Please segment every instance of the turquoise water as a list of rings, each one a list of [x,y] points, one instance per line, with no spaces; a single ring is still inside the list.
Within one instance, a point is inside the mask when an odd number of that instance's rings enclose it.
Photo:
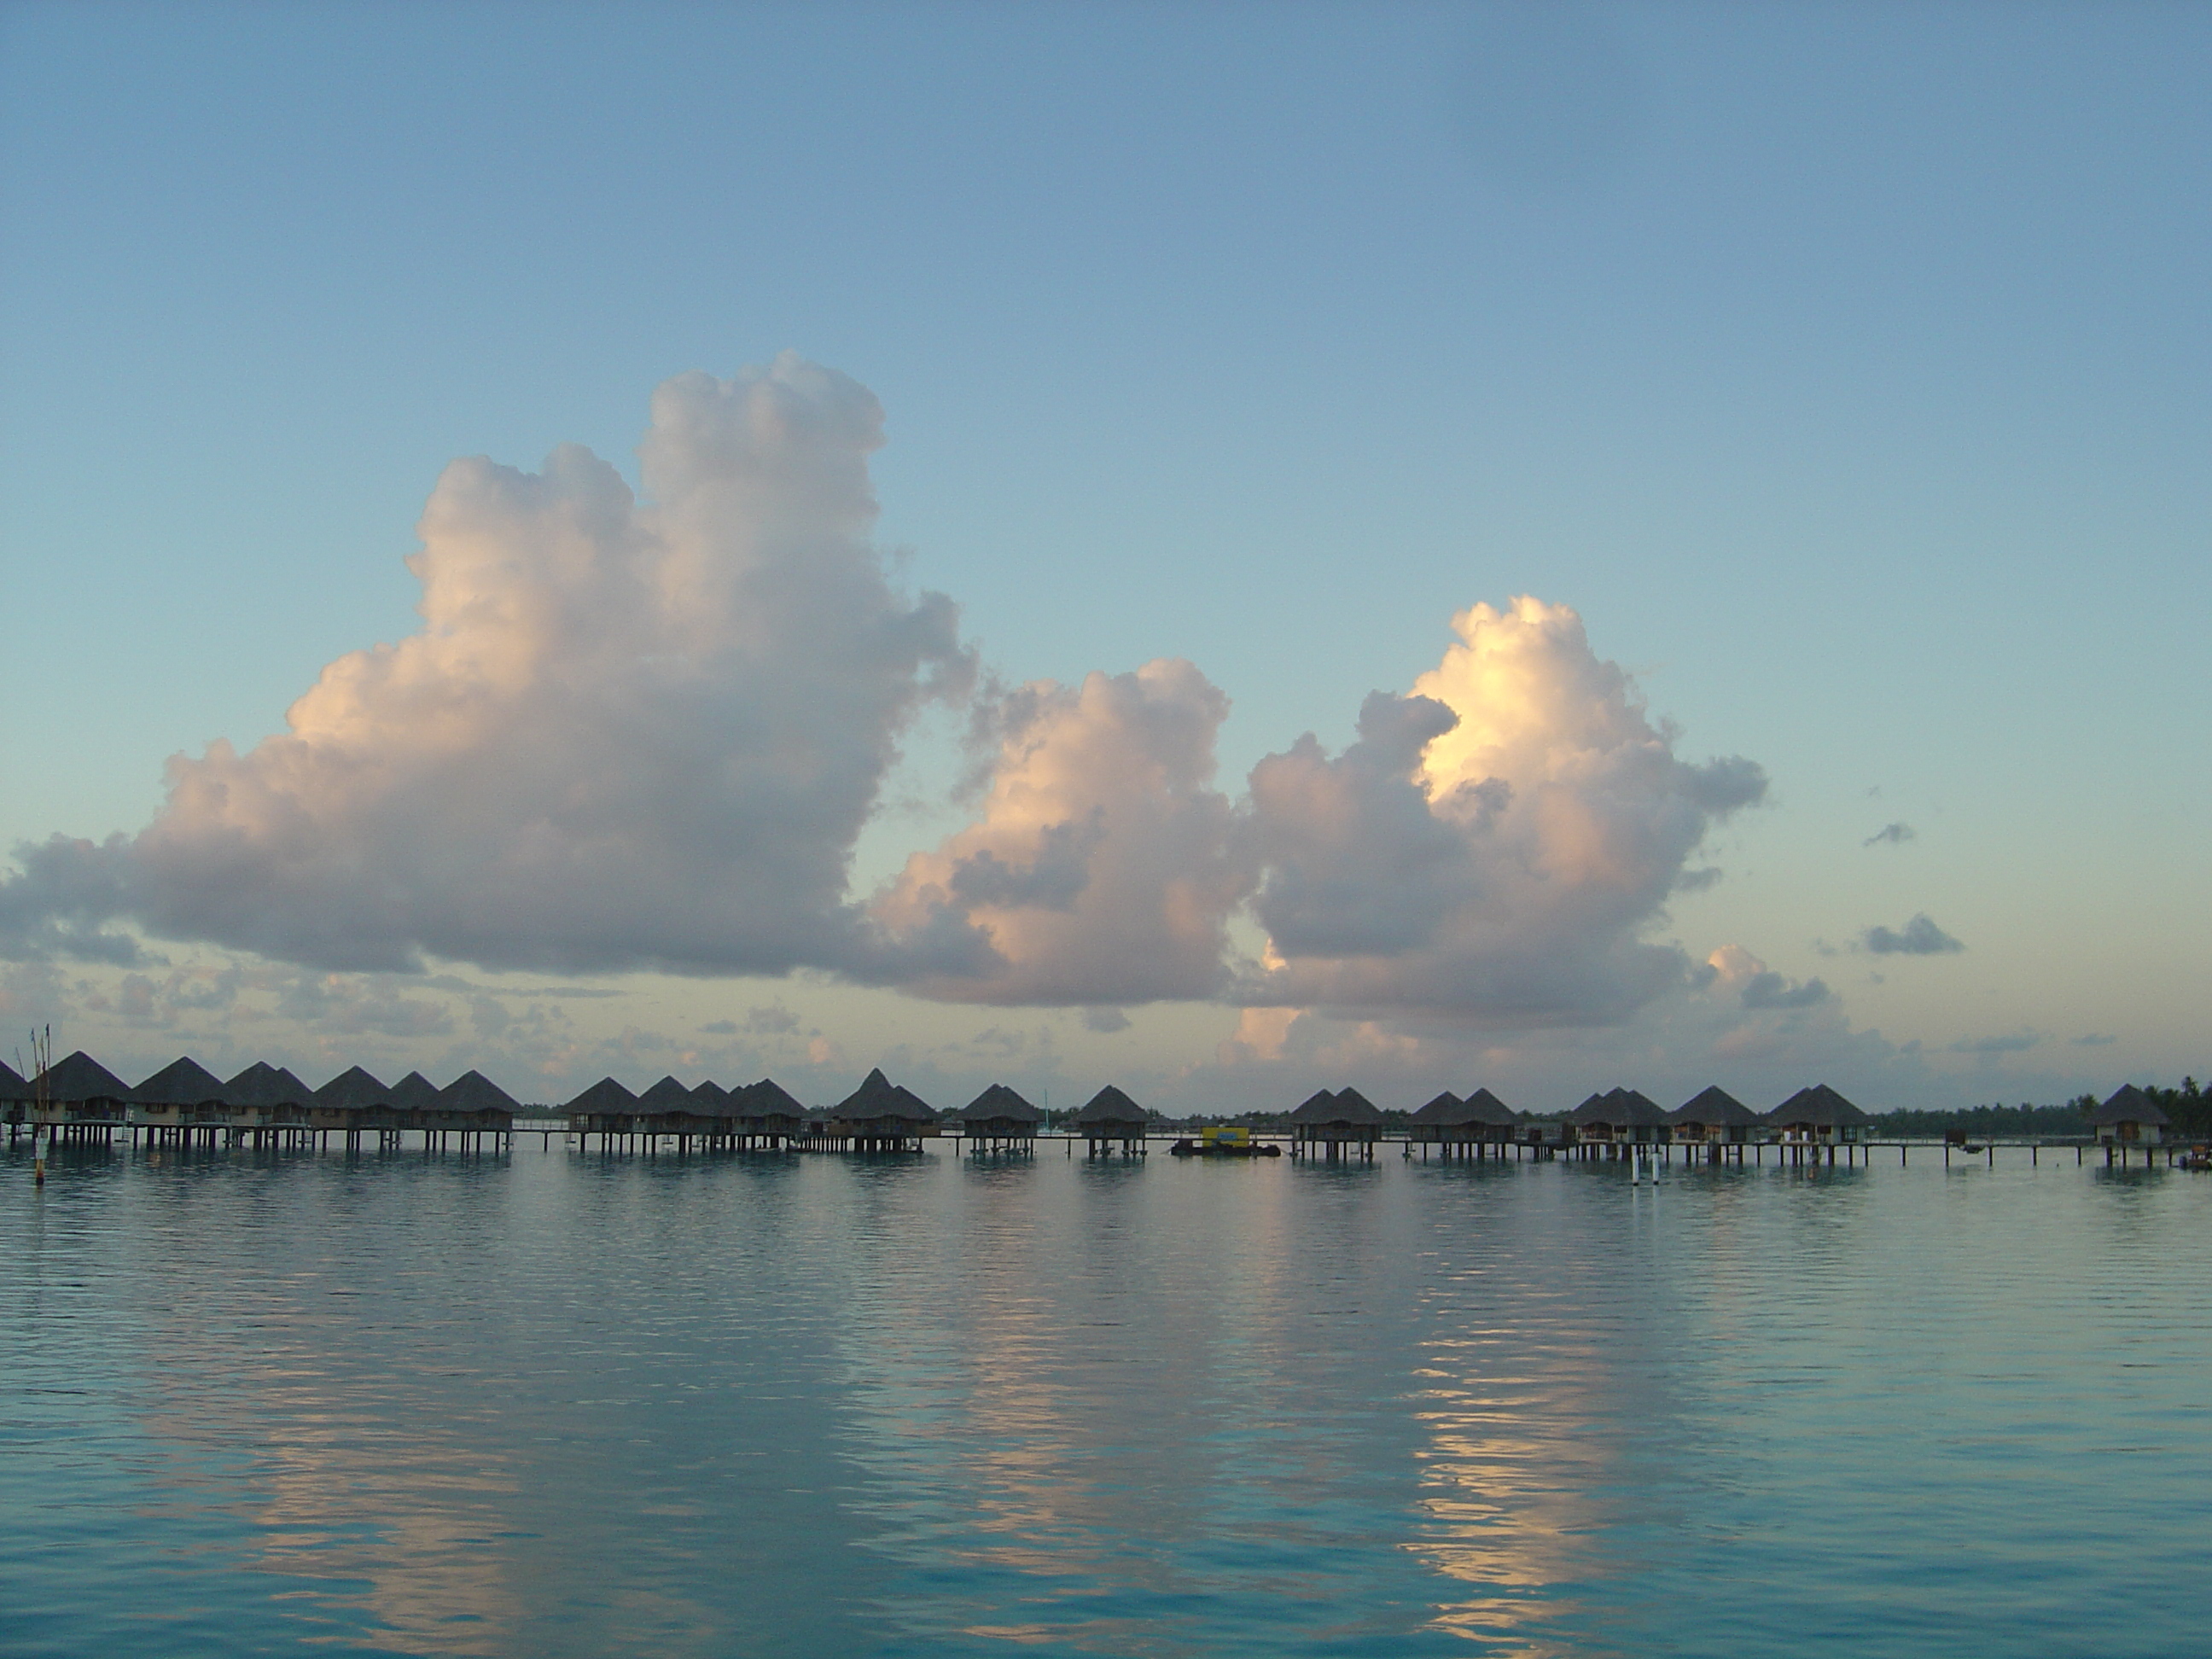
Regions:
[[[530,1146],[506,1157],[136,1153],[62,1161],[40,1195],[21,1151],[0,1164],[0,1650],[11,1655],[1472,1654],[2163,1655],[2212,1651],[2202,1577],[2212,1529],[2212,1321],[2196,1279],[2212,1267],[2212,1176],[2106,1170],[2001,1152],[1997,1167],[1701,1170],[1640,1189],[1607,1167],[1146,1160],[601,1157]]]

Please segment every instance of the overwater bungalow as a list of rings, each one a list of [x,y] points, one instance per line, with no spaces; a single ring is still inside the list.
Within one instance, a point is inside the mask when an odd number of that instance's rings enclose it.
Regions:
[[[1322,1146],[1331,1159],[1343,1155],[1346,1146],[1357,1146],[1362,1158],[1372,1159],[1374,1145],[1380,1139],[1383,1123],[1380,1111],[1355,1089],[1348,1087],[1337,1091],[1317,1091],[1290,1115],[1294,1154],[1303,1152],[1310,1155],[1314,1146]]]
[[[570,1132],[586,1139],[594,1133],[601,1136],[604,1148],[611,1137],[634,1133],[638,1105],[637,1097],[610,1075],[588,1087],[561,1108]]]
[[[2146,1148],[2160,1145],[2171,1123],[2166,1113],[2142,1089],[2131,1084],[2124,1085],[2087,1115],[2097,1141],[2105,1148],[2108,1164],[2116,1154],[2124,1161],[2129,1150],[2139,1146]]]
[[[1717,1160],[1723,1146],[1742,1146],[1751,1141],[1761,1126],[1760,1115],[1716,1085],[1706,1088],[1666,1116],[1673,1141],[1706,1150]]]
[[[1045,1115],[1008,1085],[994,1083],[955,1115],[966,1143],[978,1150],[1032,1150]]]
[[[1107,1085],[1075,1114],[1073,1125],[1085,1140],[1087,1152],[1096,1154],[1110,1151],[1117,1145],[1123,1152],[1143,1152],[1151,1126],[1150,1114],[1115,1085]]]
[[[307,1111],[307,1122],[318,1143],[326,1144],[333,1132],[341,1134],[347,1150],[359,1150],[364,1133],[376,1131],[381,1145],[390,1145],[397,1136],[397,1115],[390,1103],[390,1089],[372,1073],[356,1064],[343,1070],[312,1091]]]
[[[1521,1138],[1524,1119],[1487,1088],[1480,1086],[1465,1097],[1467,1105],[1486,1132],[1486,1139],[1500,1146],[1511,1144]]]
[[[1668,1114],[1642,1092],[1619,1086],[1601,1095],[1593,1094],[1567,1115],[1566,1123],[1574,1143],[1585,1148],[1589,1156],[1602,1146],[1610,1154],[1621,1146],[1655,1144],[1664,1139],[1668,1127]]]
[[[80,1049],[31,1080],[27,1087],[33,1101],[32,1121],[46,1126],[50,1141],[104,1146],[111,1144],[116,1129],[126,1125],[134,1095],[129,1086]]]
[[[150,1143],[185,1145],[200,1141],[212,1146],[228,1121],[225,1083],[188,1057],[180,1057],[136,1085],[131,1117]]]
[[[1859,1141],[1872,1121],[1868,1115],[1826,1084],[1802,1089],[1765,1115],[1764,1122],[1784,1146],[1832,1146]]]
[[[827,1124],[828,1138],[833,1144],[864,1152],[919,1151],[921,1139],[938,1133],[937,1112],[909,1091],[891,1084],[879,1068],[873,1068],[854,1092],[831,1109]]]
[[[1445,1157],[1486,1157],[1491,1146],[1503,1146],[1515,1140],[1520,1123],[1516,1115],[1486,1088],[1480,1088],[1464,1098],[1445,1091],[1413,1113],[1408,1138],[1416,1144],[1427,1145],[1438,1145]]]
[[[493,1135],[496,1142],[509,1135],[520,1103],[479,1072],[470,1069],[438,1092],[436,1105],[423,1111],[421,1119],[427,1139],[434,1135],[441,1146],[447,1134],[458,1134],[462,1148],[479,1147],[484,1135]]]
[[[690,1091],[690,1116],[697,1124],[702,1146],[719,1148],[733,1144],[738,1135],[736,1098],[732,1092],[710,1079],[703,1079]]]
[[[395,1133],[409,1129],[426,1130],[441,1105],[441,1091],[419,1072],[412,1070],[389,1088],[387,1104],[392,1114]]]
[[[228,1144],[263,1146],[305,1135],[313,1092],[291,1072],[258,1060],[223,1085],[222,1103],[226,1113],[225,1129]]]
[[[343,1133],[347,1149],[358,1149],[363,1133],[376,1130],[383,1145],[396,1138],[398,1126],[389,1101],[390,1091],[379,1079],[359,1066],[351,1066],[314,1091],[308,1111],[309,1122],[318,1135],[325,1139],[333,1130]]]
[[[24,1122],[31,1097],[30,1086],[19,1073],[3,1061],[0,1061],[0,1121],[9,1125],[11,1140],[18,1127]]]
[[[808,1114],[802,1103],[770,1078],[732,1091],[732,1111],[739,1145],[745,1146],[790,1145],[804,1134]]]
[[[1442,1144],[1447,1147],[1479,1139],[1474,1118],[1465,1099],[1448,1091],[1440,1093],[1412,1113],[1408,1139],[1419,1144]]]
[[[672,1075],[664,1076],[638,1096],[635,1110],[638,1133],[652,1135],[673,1135],[685,1141],[712,1129],[712,1116],[700,1111],[692,1092]]]

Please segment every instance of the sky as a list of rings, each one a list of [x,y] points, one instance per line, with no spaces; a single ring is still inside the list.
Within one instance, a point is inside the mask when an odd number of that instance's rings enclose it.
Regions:
[[[836,1099],[875,1063],[945,1106],[999,1079],[1059,1105],[1112,1081],[1166,1110],[1247,1110],[1352,1084],[1387,1107],[1483,1085],[1540,1112],[1624,1083],[1671,1104],[1714,1081],[1759,1107],[1824,1079],[1872,1109],[2060,1098],[2206,1070],[2212,399],[2212,13],[2191,6],[117,5],[0,4],[0,559],[11,602],[0,773],[0,1018],[137,1077],[186,1052],[224,1074],[264,1057],[301,1073],[485,1070],[524,1099],[559,1101],[595,1078],[780,1079],[807,1101]]]

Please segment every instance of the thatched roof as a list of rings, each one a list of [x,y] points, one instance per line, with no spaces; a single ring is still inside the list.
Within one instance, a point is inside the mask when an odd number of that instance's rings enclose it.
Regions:
[[[1327,1091],[1317,1091],[1289,1115],[1291,1123],[1309,1126],[1321,1125],[1378,1126],[1383,1121],[1380,1111],[1356,1090],[1348,1087],[1332,1094]]]
[[[46,1099],[54,1103],[76,1103],[97,1100],[129,1101],[133,1092],[122,1081],[82,1051],[76,1051],[51,1067],[31,1085],[33,1093],[43,1082]]]
[[[936,1112],[909,1091],[890,1084],[879,1067],[872,1070],[857,1090],[833,1109],[830,1115],[835,1121],[872,1121],[888,1119],[908,1121],[933,1121]]]
[[[965,1123],[997,1122],[1018,1122],[1032,1125],[1041,1123],[1045,1115],[1011,1087],[994,1082],[955,1116]]]
[[[223,1099],[223,1082],[188,1057],[180,1057],[140,1083],[132,1092],[136,1101],[147,1105],[198,1105]]]
[[[582,1091],[562,1107],[564,1112],[574,1115],[625,1115],[635,1111],[638,1098],[623,1085],[611,1077],[605,1077]]]
[[[1468,1101],[1445,1091],[1416,1110],[1412,1115],[1412,1121],[1419,1124],[1441,1127],[1453,1127],[1479,1121],[1472,1112]]]
[[[1142,1126],[1150,1121],[1146,1111],[1115,1085],[1109,1085],[1103,1088],[1075,1114],[1073,1122],[1079,1127],[1091,1127],[1123,1124]]]
[[[1767,1114],[1765,1121],[1779,1126],[1839,1127],[1863,1125],[1870,1121],[1866,1114],[1826,1084],[1802,1089]]]
[[[1656,1127],[1668,1121],[1667,1114],[1647,1097],[1638,1091],[1618,1086],[1601,1095],[1592,1095],[1569,1115],[1569,1121],[1579,1125],[1596,1124],[1627,1127]]]
[[[803,1121],[808,1115],[803,1104],[772,1079],[767,1078],[735,1091],[733,1097],[738,1117],[756,1121],[779,1118]]]
[[[31,1099],[31,1090],[19,1073],[3,1061],[0,1061],[0,1101],[15,1102]]]
[[[731,1118],[737,1115],[736,1100],[732,1093],[709,1079],[703,1079],[690,1093],[690,1110],[693,1115],[702,1117]]]
[[[306,1106],[313,1101],[313,1091],[288,1070],[258,1060],[227,1082],[221,1097],[225,1104],[234,1107]]]
[[[690,1111],[694,1104],[690,1091],[672,1075],[666,1075],[651,1085],[638,1097],[637,1109],[642,1113],[662,1114],[678,1111]]]
[[[410,1072],[388,1091],[386,1104],[404,1111],[435,1110],[444,1107],[440,1091],[418,1072]]]
[[[1634,1126],[1656,1127],[1667,1123],[1667,1112],[1654,1101],[1638,1091],[1619,1087],[1610,1096],[1622,1115],[1618,1121]]]
[[[313,1103],[318,1107],[330,1109],[363,1109],[384,1105],[390,1092],[379,1079],[357,1065],[333,1078],[314,1091]]]
[[[438,1104],[445,1110],[468,1112],[495,1111],[511,1115],[520,1109],[518,1102],[477,1071],[470,1069],[439,1092]]]
[[[1730,1127],[1755,1126],[1761,1121],[1758,1113],[1747,1107],[1717,1086],[1712,1085],[1668,1115],[1667,1121],[1677,1125],[1693,1124]]]
[[[1466,1097],[1467,1107],[1476,1115],[1473,1121],[1504,1127],[1516,1127],[1520,1121],[1519,1115],[1486,1087],[1479,1087]]]
[[[2087,1115],[2092,1127],[2107,1127],[2125,1122],[2165,1127],[2171,1122],[2166,1114],[2148,1094],[2135,1085],[2124,1085]]]

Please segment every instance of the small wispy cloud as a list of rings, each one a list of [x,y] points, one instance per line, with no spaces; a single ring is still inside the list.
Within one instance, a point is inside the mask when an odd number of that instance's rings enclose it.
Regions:
[[[2030,1030],[2018,1033],[1971,1039],[1962,1038],[1948,1045],[1948,1052],[1988,1055],[2025,1051],[2039,1045],[2044,1040],[2040,1034]]]
[[[2100,1047],[2116,1043],[2118,1040],[2116,1034],[2100,1034],[2092,1033],[2077,1036],[2069,1040],[2072,1046],[2088,1047]]]
[[[1901,930],[1878,925],[1868,927],[1862,935],[1860,943],[1865,951],[1878,955],[1899,954],[1922,956],[1957,953],[1966,950],[1964,943],[1944,931],[1925,913],[1916,913]]]
[[[1118,1007],[1103,1006],[1085,1009],[1082,1016],[1082,1024],[1087,1030],[1100,1034],[1115,1034],[1129,1029],[1131,1023],[1126,1014]]]
[[[1910,824],[1899,821],[1890,823],[1862,842],[1863,847],[1872,847],[1882,844],[1899,844],[1917,839],[1917,833]]]

